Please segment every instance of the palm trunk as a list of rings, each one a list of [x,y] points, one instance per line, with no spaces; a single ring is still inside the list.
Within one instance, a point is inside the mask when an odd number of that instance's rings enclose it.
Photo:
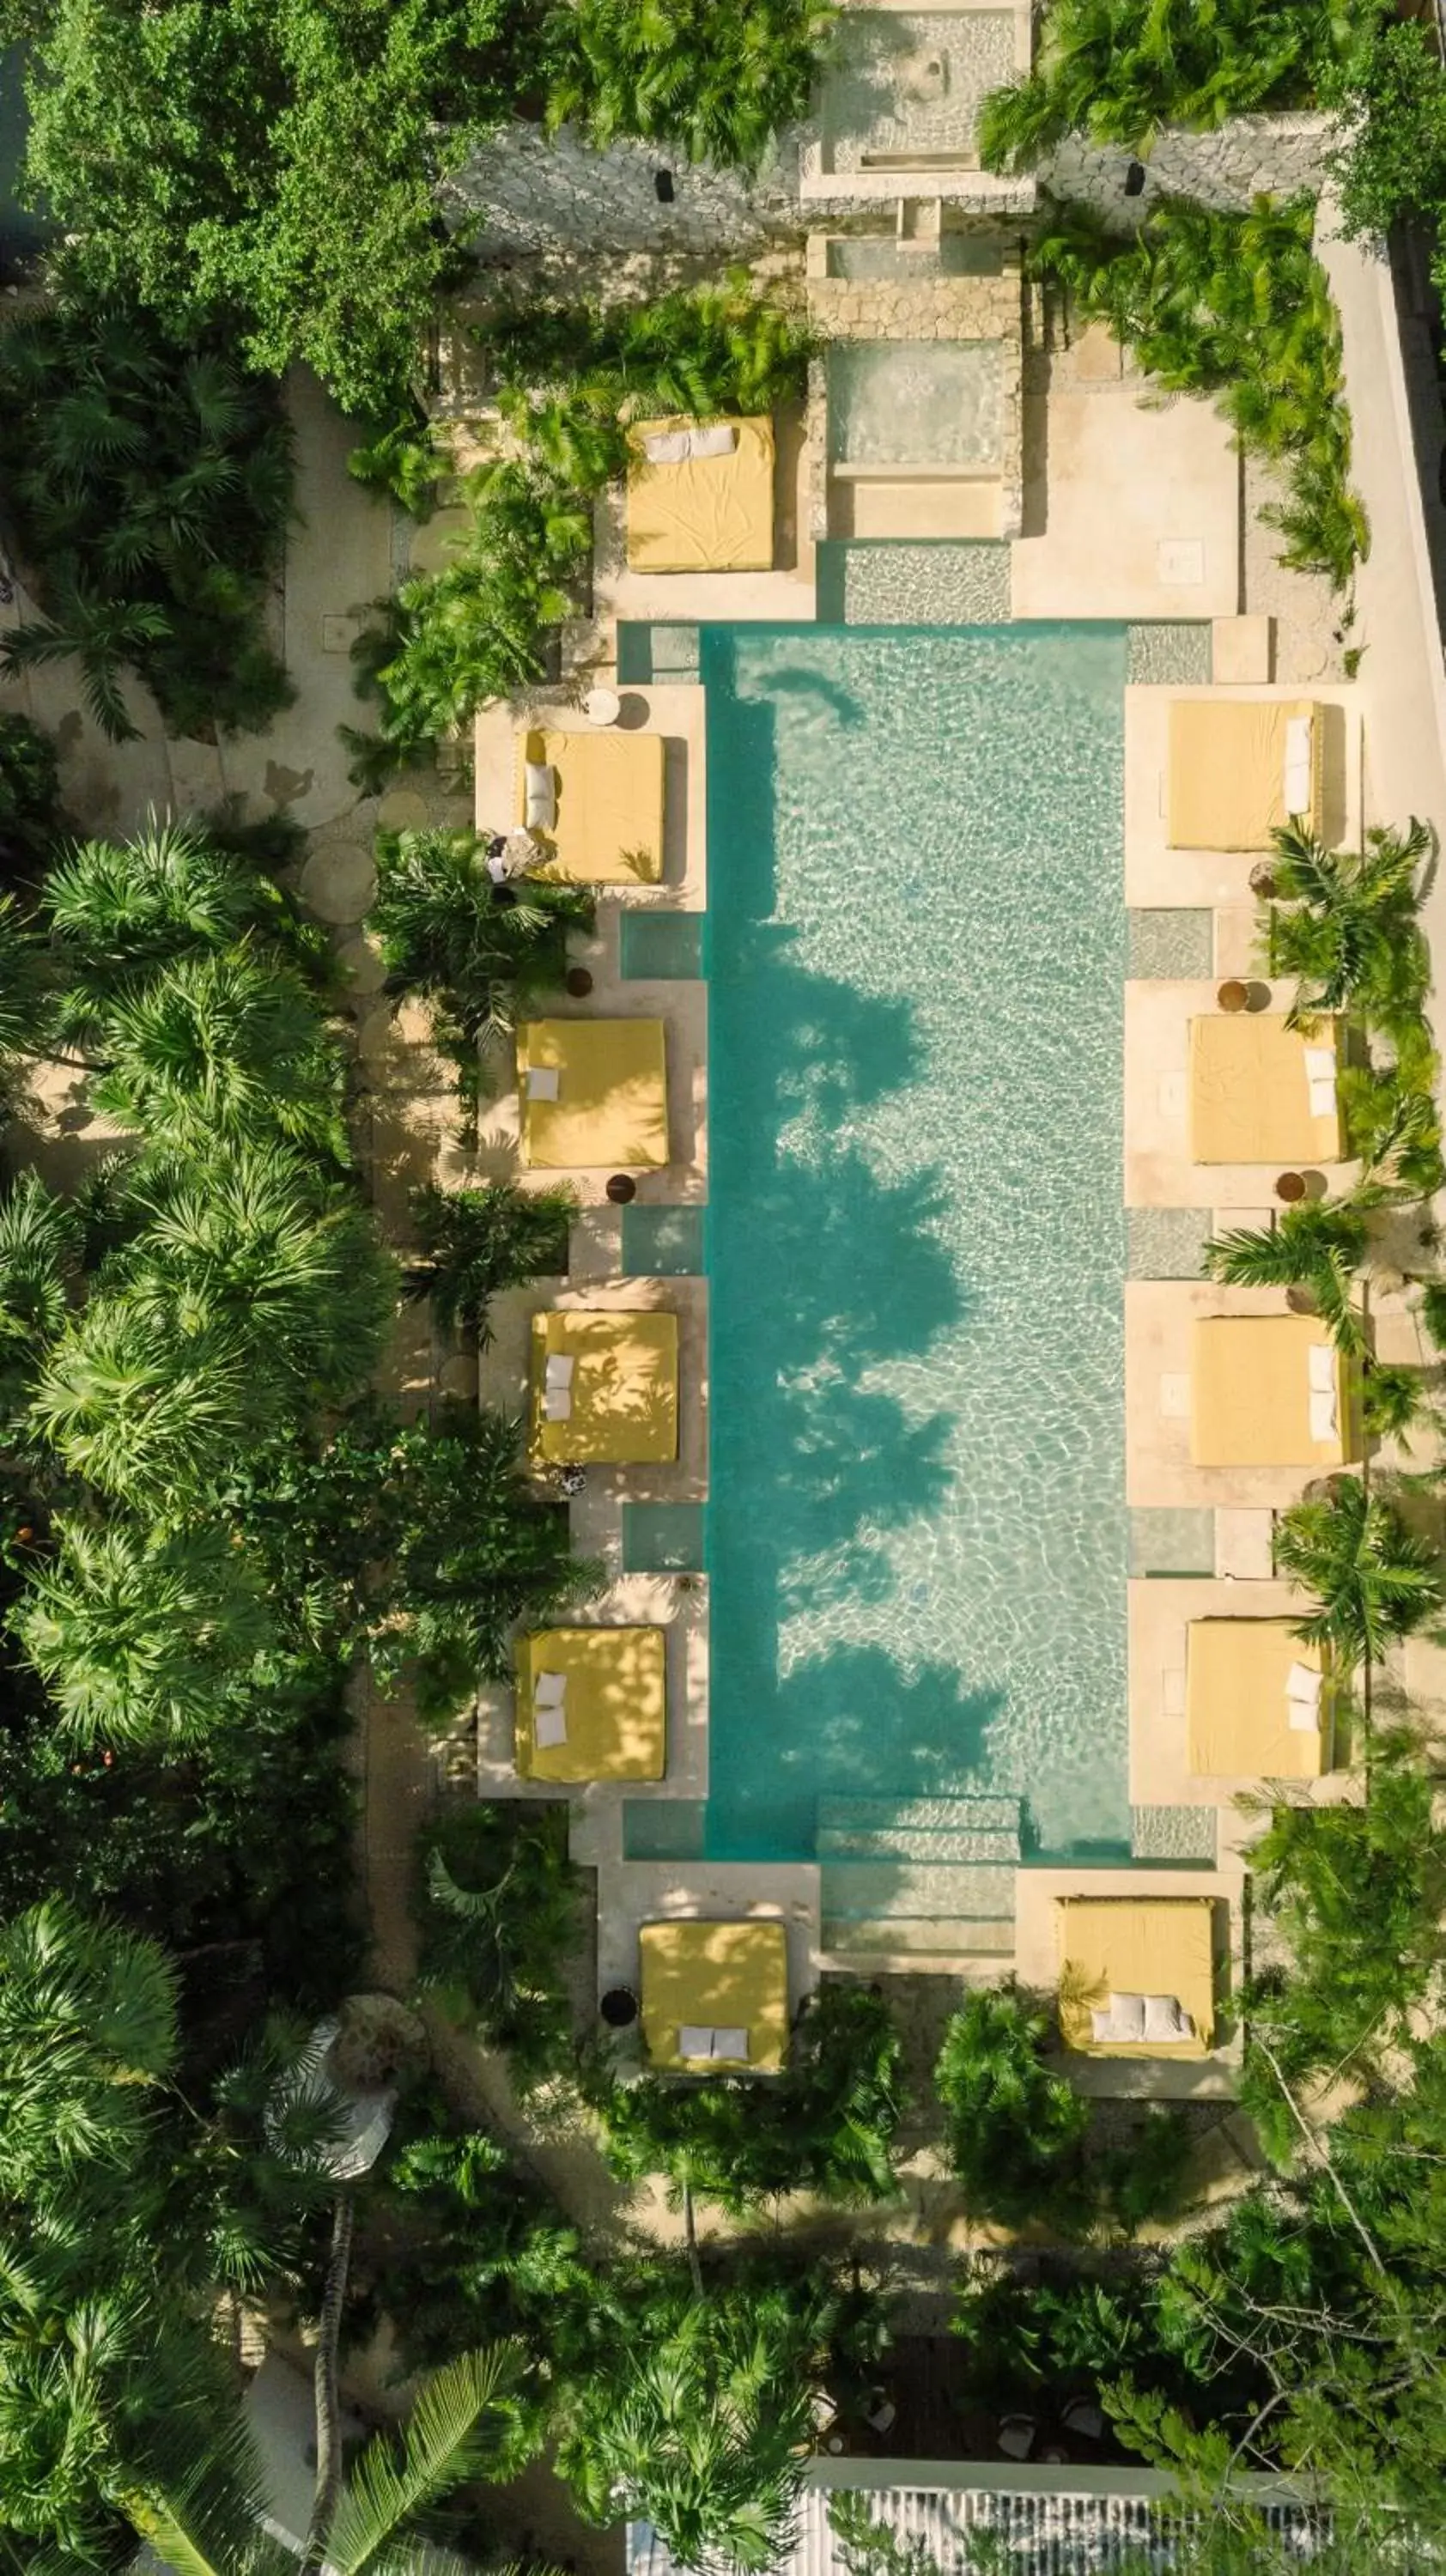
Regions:
[[[701,2301],[705,2294],[696,2229],[695,2210],[691,2185],[686,2180],[683,2185],[682,2203],[687,2255],[694,2296]]]
[[[334,2204],[331,2246],[323,2289],[315,2364],[316,2478],[312,2512],[304,2551],[300,2563],[300,2576],[320,2576],[340,2496],[343,2468],[339,2388],[338,2350],[354,2224],[354,2205],[350,2193],[342,2193]]]

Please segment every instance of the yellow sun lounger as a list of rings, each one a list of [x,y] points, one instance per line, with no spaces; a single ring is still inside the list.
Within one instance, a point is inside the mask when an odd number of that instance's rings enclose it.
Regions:
[[[1079,2053],[1102,2057],[1196,2059],[1208,2055],[1214,2040],[1214,1900],[1207,1898],[1067,1898],[1056,1900],[1060,1969],[1059,2017],[1065,2046]],[[1174,1996],[1193,2020],[1194,2035],[1167,2041],[1095,2040],[1091,2012],[1106,2009],[1111,1994]]]
[[[1190,1771],[1199,1778],[1316,1779],[1328,1767],[1329,1703],[1319,1648],[1301,1641],[1287,1619],[1213,1618],[1191,1622],[1188,1629],[1186,1704]]]
[[[665,1769],[665,1640],[662,1628],[641,1626],[575,1626],[532,1633],[519,1639],[517,1649],[516,1760],[521,1778],[564,1782],[662,1779]]]
[[[594,1308],[568,1311],[550,1310],[532,1317],[529,1457],[535,1462],[650,1463],[675,1460],[678,1446],[678,1318],[672,1312]]]
[[[1356,1373],[1344,1365],[1322,1323],[1314,1317],[1286,1316],[1199,1318],[1193,1339],[1191,1457],[1198,1467],[1332,1467],[1357,1454],[1359,1435]]]
[[[770,419],[761,416],[708,426],[733,430],[736,442],[729,452],[702,456],[690,454],[655,463],[645,453],[647,442],[665,437],[687,444],[701,425],[681,418],[640,421],[629,432],[626,556],[629,570],[647,573],[771,570],[774,560],[774,437]]]
[[[1342,1152],[1341,1117],[1334,1086],[1340,1034],[1336,1020],[1321,1020],[1308,1036],[1288,1027],[1284,1015],[1245,1013],[1203,1015],[1190,1021],[1190,1135],[1192,1159],[1201,1164],[1311,1164],[1338,1160]]]
[[[775,2074],[783,2065],[788,2041],[787,1939],[781,1922],[765,1920],[729,1921],[676,1920],[643,1925],[639,1935],[642,2027],[649,2062],[654,2068],[698,2074],[713,2069]]]
[[[516,821],[527,821],[527,769],[529,764],[551,769],[555,799],[555,822],[541,833],[552,855],[528,873],[541,878],[596,884],[657,883],[663,873],[665,744],[659,734],[591,730],[587,732],[530,729],[517,738]]]
[[[1167,830],[1169,847],[1188,850],[1269,851],[1272,831],[1300,813],[1311,830],[1322,828],[1325,709],[1310,700],[1267,702],[1222,696],[1172,701],[1169,711]],[[1287,762],[1297,738],[1287,730],[1293,723],[1310,728],[1304,764]]]
[[[669,1154],[664,1023],[657,1019],[549,1019],[522,1024],[516,1035],[523,1160],[531,1168],[624,1170],[667,1165]]]

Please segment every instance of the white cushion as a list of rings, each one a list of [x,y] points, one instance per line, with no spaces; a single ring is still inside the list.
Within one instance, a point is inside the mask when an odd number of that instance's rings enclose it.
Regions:
[[[550,763],[526,762],[525,767],[525,821],[528,828],[550,830],[556,822],[557,802],[556,772]]]
[[[1323,1443],[1335,1440],[1338,1435],[1338,1420],[1335,1393],[1312,1390],[1309,1399],[1309,1434],[1312,1442]]]
[[[1288,815],[1307,813],[1310,807],[1312,790],[1312,747],[1313,721],[1309,716],[1287,719],[1283,761],[1283,798]]]
[[[692,434],[687,428],[648,434],[643,441],[643,451],[647,461],[659,464],[685,462],[692,452],[691,443]]]
[[[571,1385],[576,1364],[574,1356],[560,1353],[551,1353],[546,1356],[545,1369],[545,1384],[549,1387],[567,1387]]]
[[[1309,1114],[1314,1118],[1329,1118],[1335,1115],[1339,1106],[1335,1081],[1333,1077],[1327,1080],[1312,1080],[1308,1085],[1308,1102]]]
[[[746,2062],[749,2056],[749,2030],[747,2026],[719,2026],[714,2028],[712,2054],[714,2058]]]
[[[526,1091],[529,1099],[546,1102],[555,1102],[559,1097],[560,1081],[559,1068],[551,1066],[529,1066],[526,1071]]]
[[[1287,1702],[1289,1731],[1318,1734],[1322,1725],[1319,1704],[1293,1699]]]
[[[713,2054],[714,2032],[711,2025],[682,2025],[679,2032],[678,2055],[685,2059],[709,2060]]]
[[[561,1706],[565,1698],[568,1677],[564,1673],[547,1670],[538,1674],[535,1679],[533,1695],[535,1708],[553,1708]]]
[[[1307,1078],[1311,1083],[1329,1081],[1334,1083],[1337,1071],[1337,1052],[1334,1045],[1308,1044],[1304,1049],[1304,1059]]]
[[[565,1421],[570,1419],[572,1408],[571,1390],[567,1388],[545,1388],[543,1398],[544,1418],[550,1421]]]
[[[1337,1382],[1336,1354],[1332,1346],[1316,1343],[1308,1348],[1308,1383],[1312,1391],[1334,1394]]]
[[[1320,1670],[1297,1660],[1290,1665],[1286,1680],[1287,1697],[1292,1701],[1307,1702],[1314,1707],[1319,1702],[1324,1678]]]
[[[695,458],[713,458],[733,453],[737,446],[737,429],[730,423],[722,422],[693,429],[689,436],[691,455]]]
[[[1288,717],[1285,730],[1285,757],[1288,762],[1310,761],[1312,747],[1313,717],[1307,715]]]
[[[1174,1995],[1148,1995],[1143,1998],[1143,2036],[1146,2041],[1157,2044],[1173,2042],[1194,2036],[1194,2023]]]
[[[535,1708],[533,1726],[535,1743],[539,1749],[555,1748],[567,1741],[566,1715],[561,1706],[539,1706]]]

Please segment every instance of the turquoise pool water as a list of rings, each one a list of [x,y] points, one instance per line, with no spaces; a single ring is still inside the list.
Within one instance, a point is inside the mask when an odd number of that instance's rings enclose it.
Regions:
[[[1124,631],[1095,626],[908,631],[730,629],[704,632],[709,778],[711,1468],[707,1550],[711,1587],[709,1852],[716,1857],[808,1856],[820,1797],[1021,1797],[1034,1855],[1127,1852],[1121,1065],[1125,952],[1122,858]]]

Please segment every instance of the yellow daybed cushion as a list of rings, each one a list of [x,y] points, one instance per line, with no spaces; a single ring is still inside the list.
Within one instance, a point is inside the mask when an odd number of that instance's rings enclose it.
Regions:
[[[646,1924],[640,1930],[641,2018],[649,2063],[655,2068],[699,2073],[708,2066],[762,2073],[778,2072],[785,2058],[788,2034],[787,1954],[784,1927],[776,1921],[711,1922],[688,1920]],[[748,2029],[747,2059],[684,2059],[679,2048],[681,2030],[686,2026]]]
[[[1290,1727],[1287,1678],[1296,1662],[1318,1673],[1322,1668],[1320,1649],[1297,1638],[1288,1619],[1220,1617],[1191,1621],[1187,1634],[1187,1722],[1190,1771],[1197,1777],[1304,1779],[1319,1777],[1326,1767],[1327,1691],[1322,1692],[1322,1724],[1305,1731]]]
[[[1287,722],[1293,718],[1312,717],[1310,827],[1319,828],[1322,811],[1324,709],[1312,701],[1266,702],[1222,697],[1173,701],[1169,709],[1168,844],[1177,849],[1265,851],[1271,847],[1271,832],[1289,820],[1284,797],[1284,765]]]
[[[1190,1107],[1192,1160],[1202,1164],[1281,1164],[1327,1162],[1339,1159],[1343,1149],[1339,1106],[1325,1117],[1311,1114],[1306,1046],[1340,1048],[1340,1024],[1329,1018],[1318,1023],[1309,1037],[1288,1027],[1284,1015],[1243,1013],[1198,1016],[1190,1021]]]
[[[1357,1436],[1354,1372],[1343,1366],[1322,1323],[1313,1317],[1207,1317],[1194,1323],[1191,1460],[1199,1467],[1259,1466],[1312,1468],[1337,1466],[1355,1452]],[[1310,1429],[1310,1349],[1330,1349],[1335,1363],[1337,1433],[1329,1440],[1313,1440]]]
[[[687,420],[660,419],[638,422],[629,433],[626,555],[630,570],[648,573],[770,570],[774,561],[774,437],[770,418],[732,420],[738,443],[730,454],[670,463],[650,463],[644,452],[644,441],[655,434],[698,426]]]
[[[1201,2058],[1208,2054],[1214,2039],[1213,1900],[1206,1898],[1056,1899],[1061,1981],[1059,2006],[1062,2035],[1069,2049],[1094,2056],[1145,2058]],[[1169,2042],[1094,2041],[1091,2012],[1105,2007],[1110,1992],[1174,1995],[1194,2021],[1196,2036]]]
[[[522,1778],[563,1782],[662,1779],[665,1768],[665,1638],[661,1627],[582,1626],[546,1630],[521,1637],[517,1648],[516,1760]],[[539,1747],[534,1728],[536,1678],[543,1672],[565,1675],[565,1742]]]
[[[516,1035],[523,1160],[529,1167],[555,1169],[604,1167],[610,1170],[663,1166],[669,1161],[664,1023],[659,1019],[550,1019],[523,1024]],[[556,1101],[529,1097],[527,1073],[538,1068],[555,1069],[559,1077]]]
[[[531,729],[518,737],[515,817],[520,825],[526,821],[526,768],[529,763],[551,766],[556,776],[556,823],[545,837],[553,856],[528,872],[535,877],[599,884],[657,883],[662,874],[664,819],[664,741],[660,735],[597,729],[584,732]]]
[[[532,1319],[530,1456],[537,1462],[618,1463],[666,1462],[676,1458],[678,1438],[678,1318],[671,1311],[594,1310],[540,1313]],[[543,1400],[546,1358],[553,1355],[574,1358],[570,1417],[559,1420],[546,1419]]]

